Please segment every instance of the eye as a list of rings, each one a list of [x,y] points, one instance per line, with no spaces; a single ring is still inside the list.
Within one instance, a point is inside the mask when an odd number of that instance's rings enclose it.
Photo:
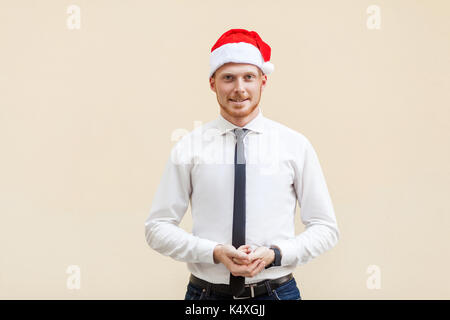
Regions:
[[[254,77],[254,76],[250,74],[246,76],[249,78],[249,79]]]
[[[231,75],[225,75],[224,78],[225,80],[229,80],[233,78],[232,77]]]

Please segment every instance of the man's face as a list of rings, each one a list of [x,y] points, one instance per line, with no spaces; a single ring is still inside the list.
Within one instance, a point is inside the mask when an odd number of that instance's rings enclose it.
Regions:
[[[265,86],[267,80],[267,76],[263,74],[259,68],[252,64],[232,63],[227,63],[217,69],[214,75],[210,79],[210,87],[216,94],[218,102],[222,110],[234,118],[240,118],[248,116],[258,105],[261,97],[261,93]]]

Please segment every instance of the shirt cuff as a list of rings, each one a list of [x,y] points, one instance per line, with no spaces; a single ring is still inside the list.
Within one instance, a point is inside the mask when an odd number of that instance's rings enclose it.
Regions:
[[[214,248],[220,243],[206,239],[202,239],[199,243],[199,253],[198,258],[199,262],[204,263],[215,264],[214,262],[214,258],[213,253],[214,255]]]
[[[273,242],[272,245],[277,247],[280,249],[281,253],[281,266],[296,265],[297,265],[297,250],[295,245],[294,240],[282,240],[281,240]]]

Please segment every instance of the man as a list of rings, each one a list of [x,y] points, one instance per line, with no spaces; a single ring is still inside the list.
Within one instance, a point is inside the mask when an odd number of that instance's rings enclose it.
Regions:
[[[243,29],[231,29],[223,34],[211,49],[210,64],[210,88],[215,92],[220,109],[219,117],[214,121],[209,122],[187,134],[173,148],[145,225],[146,240],[151,248],[176,260],[186,262],[191,274],[184,299],[203,299],[298,300],[302,298],[292,273],[297,265],[304,264],[336,245],[339,233],[332,203],[317,155],[309,140],[302,134],[263,116],[259,105],[262,92],[267,82],[267,77],[274,69],[270,59],[271,49],[256,32]],[[192,234],[185,231],[178,226],[190,203],[193,220]],[[306,227],[305,231],[296,236],[294,221],[297,200],[300,206],[301,218]]]

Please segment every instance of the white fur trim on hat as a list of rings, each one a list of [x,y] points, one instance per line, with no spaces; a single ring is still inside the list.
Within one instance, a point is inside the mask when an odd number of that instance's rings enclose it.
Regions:
[[[210,68],[209,77],[211,77],[217,69],[221,67],[223,64],[231,62],[238,63],[247,63],[255,65],[261,69],[265,74],[270,74],[274,69],[273,64],[268,61],[264,62],[263,58],[258,48],[251,44],[244,42],[237,43],[228,43],[217,48],[211,53],[210,58]]]
[[[265,62],[264,62],[261,68],[263,70],[264,74],[269,74],[273,72],[274,70],[274,65],[269,61]]]

